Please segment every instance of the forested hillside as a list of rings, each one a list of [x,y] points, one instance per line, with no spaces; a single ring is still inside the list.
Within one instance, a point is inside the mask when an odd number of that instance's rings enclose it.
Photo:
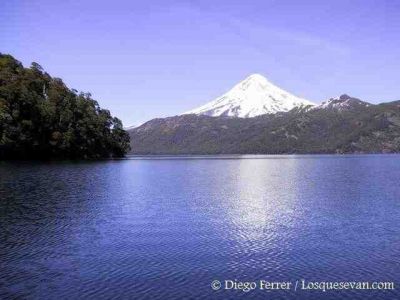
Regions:
[[[117,118],[112,116],[108,110],[102,109],[89,93],[79,93],[75,90],[68,88],[61,79],[52,77],[44,71],[39,64],[33,62],[30,68],[24,68],[22,64],[11,56],[0,54],[0,159],[61,158],[94,158],[117,157],[123,156],[129,149],[129,136],[123,129],[122,122]]]
[[[373,105],[348,96],[343,94],[338,100],[332,100],[317,108],[294,109],[290,111],[251,118],[212,117],[199,115],[185,115],[160,119],[155,119],[129,131],[131,137],[132,153],[139,154],[260,154],[325,153],[400,153],[400,101]]]

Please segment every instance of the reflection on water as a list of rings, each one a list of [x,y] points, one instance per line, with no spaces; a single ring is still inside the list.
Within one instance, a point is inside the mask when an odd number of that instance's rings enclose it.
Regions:
[[[234,190],[228,210],[228,217],[236,228],[235,231],[238,238],[253,240],[265,239],[268,234],[275,232],[274,228],[277,224],[277,218],[279,215],[278,207],[281,212],[286,215],[288,207],[288,203],[283,199],[279,197],[279,194],[274,187],[278,185],[277,181],[284,180],[279,175],[276,169],[277,165],[268,160],[251,160],[249,161],[243,160],[238,163],[238,168],[228,170],[234,172],[232,186]],[[291,160],[288,160],[288,173],[292,174],[292,167]],[[288,186],[286,197],[290,198],[292,191]],[[285,178],[289,183],[291,178]],[[281,205],[283,201],[284,205]]]
[[[209,286],[214,279],[260,280],[295,280],[299,279],[341,281],[357,280],[368,281],[397,281],[400,276],[400,229],[398,225],[400,213],[400,156],[394,155],[366,156],[232,156],[131,158],[127,160],[73,163],[69,162],[39,163],[0,163],[0,255],[0,298],[49,299],[120,299],[235,298],[244,295],[238,291],[213,291]],[[398,291],[345,291],[328,293],[283,291],[269,293],[254,291],[245,295],[251,299],[385,299],[398,299]]]

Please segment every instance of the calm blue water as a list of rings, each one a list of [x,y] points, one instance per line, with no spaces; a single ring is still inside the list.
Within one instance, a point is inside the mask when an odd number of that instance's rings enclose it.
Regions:
[[[191,157],[172,158],[162,157],[95,162],[0,163],[0,298],[41,299],[203,299],[244,297],[250,299],[400,299],[400,155],[372,155],[368,156],[260,156],[195,158]],[[257,281],[262,279],[273,281],[394,281],[396,290],[362,291],[358,290],[322,291],[297,290],[269,291],[212,290],[210,285],[213,280]]]

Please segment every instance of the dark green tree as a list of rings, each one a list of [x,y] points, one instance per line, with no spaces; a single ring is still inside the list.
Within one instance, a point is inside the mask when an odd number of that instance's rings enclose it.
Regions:
[[[34,62],[30,68],[24,68],[21,63],[9,55],[0,54],[0,159],[59,158],[89,158],[122,157],[129,149],[129,137],[123,128],[122,123],[119,119],[112,116],[108,110],[102,109],[89,93],[79,93],[75,90],[68,88],[61,79],[52,77],[44,71],[40,65]]]

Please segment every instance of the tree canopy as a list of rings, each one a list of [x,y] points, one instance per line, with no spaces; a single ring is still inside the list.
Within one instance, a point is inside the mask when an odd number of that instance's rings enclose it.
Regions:
[[[91,158],[122,157],[129,149],[129,136],[123,128],[122,122],[117,118],[112,116],[108,110],[102,109],[89,93],[83,93],[67,87],[61,79],[52,77],[38,64],[34,62],[29,68],[24,68],[22,64],[10,55],[0,54],[0,159],[61,158]]]

